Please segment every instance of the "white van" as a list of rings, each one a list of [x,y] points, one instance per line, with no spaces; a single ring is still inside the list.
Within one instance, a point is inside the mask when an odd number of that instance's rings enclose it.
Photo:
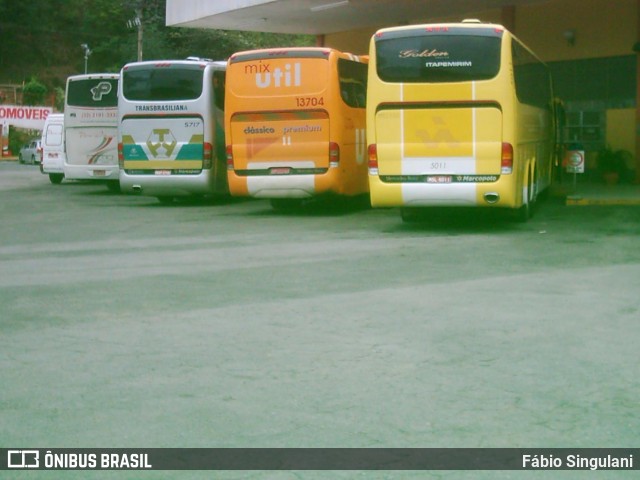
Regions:
[[[41,170],[43,174],[48,174],[52,184],[60,184],[64,178],[65,144],[64,139],[64,114],[49,114],[44,125],[41,143],[42,147]]]

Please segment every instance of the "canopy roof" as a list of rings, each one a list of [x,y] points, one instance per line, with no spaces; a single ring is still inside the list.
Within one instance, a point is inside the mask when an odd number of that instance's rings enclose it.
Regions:
[[[359,29],[418,23],[442,17],[463,19],[483,11],[512,5],[516,6],[541,2],[545,0],[227,0],[223,1],[199,0],[166,0],[166,24],[170,26],[284,33],[325,34]]]

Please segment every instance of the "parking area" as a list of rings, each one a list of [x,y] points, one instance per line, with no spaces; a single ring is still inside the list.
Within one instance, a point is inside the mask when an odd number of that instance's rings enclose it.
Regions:
[[[183,202],[166,207],[154,199],[114,194],[104,186],[79,183],[52,184],[33,166],[0,161],[0,305],[0,420],[4,445],[12,447],[636,447],[640,428],[638,354],[640,339],[640,215],[638,206],[569,207],[552,197],[525,225],[474,213],[441,216],[430,222],[403,225],[397,210],[372,210],[355,201],[338,207],[314,203],[294,213],[275,213],[266,201]],[[429,478],[530,478],[532,473],[488,472],[441,472]],[[344,472],[312,472],[302,478],[416,478],[409,472],[368,475]],[[235,474],[223,478],[301,478],[291,472]],[[583,478],[586,472],[536,472],[536,478]],[[175,472],[147,472],[142,476],[107,475],[116,478],[175,478]],[[181,478],[211,478],[211,472],[182,472]],[[613,478],[606,472],[590,472],[594,478]],[[86,478],[81,472],[69,472],[68,478]],[[15,478],[38,478],[31,471]]]

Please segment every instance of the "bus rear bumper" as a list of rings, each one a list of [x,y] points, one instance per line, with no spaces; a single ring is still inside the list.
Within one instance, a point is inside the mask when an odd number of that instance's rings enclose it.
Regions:
[[[316,196],[319,192],[316,186],[315,175],[270,175],[241,177],[234,174],[230,174],[230,184],[231,194],[235,196],[248,196],[256,198],[310,198]],[[243,189],[243,183],[247,185]]]
[[[64,173],[64,168],[62,164],[50,162],[46,162],[41,165],[41,171],[43,174],[56,173]]]
[[[504,187],[501,188],[500,182],[492,183],[460,183],[436,184],[414,183],[384,183],[378,177],[369,176],[370,186],[371,203],[373,207],[477,207],[516,208],[520,206],[513,194],[506,193]]]
[[[71,165],[65,163],[64,168],[65,179],[82,180],[118,180],[119,172],[118,165]]]
[[[241,197],[268,198],[310,198],[325,195],[352,196],[368,193],[368,183],[365,170],[350,174],[339,168],[331,167],[327,169],[317,168],[322,172],[299,174],[295,173],[281,174],[239,175],[235,170],[228,171],[229,186],[231,195]]]
[[[125,193],[161,197],[180,197],[206,195],[218,193],[215,189],[211,170],[203,170],[202,173],[195,175],[129,175],[122,169],[119,176],[121,192]]]

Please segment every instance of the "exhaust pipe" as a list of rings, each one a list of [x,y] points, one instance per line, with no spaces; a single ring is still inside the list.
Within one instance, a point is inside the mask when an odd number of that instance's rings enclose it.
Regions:
[[[493,204],[497,203],[500,199],[500,195],[496,192],[489,192],[484,194],[484,198],[487,203],[489,204]]]

